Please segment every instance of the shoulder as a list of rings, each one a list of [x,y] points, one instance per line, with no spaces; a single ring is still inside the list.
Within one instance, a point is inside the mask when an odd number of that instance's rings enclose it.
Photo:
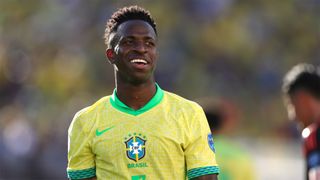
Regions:
[[[97,101],[91,105],[82,109],[75,114],[75,118],[81,118],[79,119],[83,118],[92,117],[90,116],[100,111],[104,108],[105,108],[105,105],[108,101],[110,97],[111,96],[106,96],[102,98]]]
[[[97,101],[91,105],[82,109],[75,114],[73,119],[70,125],[70,129],[72,129],[74,125],[75,126],[79,126],[83,127],[84,130],[90,128],[94,123],[94,118],[96,114],[102,111],[106,108],[106,103],[109,101],[110,97],[111,96],[105,96]]]
[[[314,123],[305,128],[302,132],[304,151],[305,155],[307,155],[316,150],[320,148],[320,130],[319,125],[318,123]]]
[[[174,93],[166,91],[164,91],[166,99],[169,104],[173,106],[177,106],[181,109],[185,109],[189,111],[202,111],[202,107],[197,103],[191,100],[189,100]]]

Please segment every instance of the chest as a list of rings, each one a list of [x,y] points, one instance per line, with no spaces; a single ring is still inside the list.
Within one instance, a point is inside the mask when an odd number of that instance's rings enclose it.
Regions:
[[[91,144],[93,152],[96,156],[97,161],[102,161],[111,165],[121,166],[149,166],[156,163],[161,164],[173,158],[181,160],[183,159],[183,150],[182,146],[183,142],[183,134],[184,130],[183,126],[180,122],[181,120],[174,116],[171,116],[164,112],[147,114],[136,116],[128,115],[121,113],[115,112],[108,115],[104,114],[100,114],[95,117],[97,122],[95,135]]]

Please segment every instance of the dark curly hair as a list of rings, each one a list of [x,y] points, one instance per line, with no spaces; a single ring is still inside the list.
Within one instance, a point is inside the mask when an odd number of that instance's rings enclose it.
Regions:
[[[313,96],[318,99],[320,99],[320,70],[319,68],[315,66],[310,64],[303,63],[295,66],[286,74],[283,82],[283,86],[282,89],[285,94],[290,96],[291,95],[298,90],[302,89],[307,91],[308,92]]]
[[[153,29],[157,35],[156,24],[151,16],[150,12],[136,5],[134,6],[124,7],[119,9],[115,12],[113,14],[109,20],[107,22],[104,36],[105,42],[105,43],[108,47],[113,45],[114,42],[110,42],[110,34],[117,31],[117,27],[118,28],[120,24],[129,20],[141,20],[145,21],[150,24]]]

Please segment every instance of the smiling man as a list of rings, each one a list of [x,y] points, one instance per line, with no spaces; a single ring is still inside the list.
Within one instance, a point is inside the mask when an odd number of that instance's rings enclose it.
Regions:
[[[219,171],[215,158],[214,145],[208,124],[202,108],[197,104],[172,93],[162,90],[155,81],[154,74],[157,58],[157,33],[156,26],[149,12],[136,5],[119,9],[108,21],[105,33],[105,41],[107,46],[106,55],[115,70],[116,87],[112,95],[104,97],[91,106],[83,109],[76,114],[69,128],[68,166],[67,170],[69,179],[129,179],[133,180],[156,179],[186,179],[215,180]]]

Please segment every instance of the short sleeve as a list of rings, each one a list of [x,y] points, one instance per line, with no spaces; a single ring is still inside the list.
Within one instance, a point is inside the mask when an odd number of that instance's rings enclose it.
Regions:
[[[76,114],[69,128],[68,133],[68,165],[67,170],[68,178],[73,179],[81,179],[93,177],[96,175],[94,155],[92,152],[90,145],[90,137],[85,130],[85,125],[82,124],[81,120],[82,120],[79,116],[80,115]]]
[[[216,161],[215,154],[214,144],[211,132],[204,113],[201,107],[199,107],[191,120],[191,128],[189,128],[190,133],[188,145],[186,146],[185,153],[187,168],[187,173],[188,179],[190,179],[201,176],[205,175],[214,174],[219,174],[219,168]]]

